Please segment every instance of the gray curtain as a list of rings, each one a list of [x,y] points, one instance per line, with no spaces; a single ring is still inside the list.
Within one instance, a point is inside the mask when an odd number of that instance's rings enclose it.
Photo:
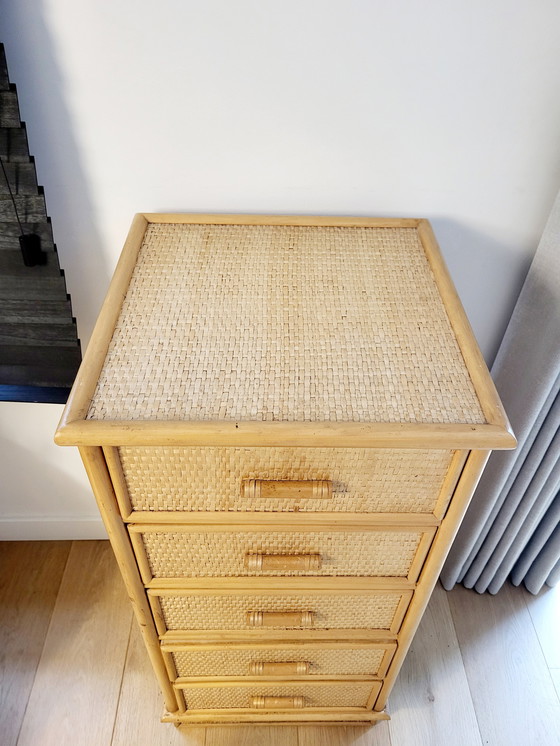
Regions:
[[[494,364],[492,374],[518,440],[518,449],[493,453],[477,488],[467,514],[451,550],[441,576],[442,585],[449,590],[457,581],[480,592],[496,593],[509,576],[516,586],[523,582],[530,592],[537,593],[545,584],[552,586],[560,580],[560,236],[560,194],[556,200]]]

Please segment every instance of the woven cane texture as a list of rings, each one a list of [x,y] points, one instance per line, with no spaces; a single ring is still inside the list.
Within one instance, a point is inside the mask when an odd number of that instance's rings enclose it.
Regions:
[[[409,571],[423,533],[417,530],[393,532],[386,531],[350,532],[249,532],[243,531],[227,533],[169,532],[146,532],[142,537],[153,578],[173,578],[205,576],[365,576],[406,577]],[[320,570],[249,570],[245,565],[245,555],[258,553],[282,555],[297,554],[320,554],[322,559]]]
[[[432,512],[454,452],[443,450],[266,447],[258,448],[223,447],[120,447],[120,458],[133,510],[145,511],[228,511],[269,512],[304,511],[376,512]],[[243,497],[242,484],[245,479],[296,480],[333,480],[333,493],[331,499],[247,499]]]
[[[309,675],[354,675],[377,676],[385,651],[377,648],[357,648],[331,649],[323,648],[303,649],[294,646],[293,648],[278,650],[241,650],[227,649],[184,652],[184,650],[172,653],[178,677],[207,676],[215,677],[228,676],[250,676],[250,665],[254,662],[295,662],[300,661],[310,663]]]
[[[415,228],[398,228],[149,224],[87,417],[98,420],[193,420],[484,423],[485,419]]]
[[[301,684],[271,685],[256,684],[252,686],[238,686],[203,688],[189,687],[183,690],[188,709],[193,710],[204,709],[251,708],[251,700],[253,696],[278,696],[283,697],[304,696],[304,707],[365,707],[373,686],[372,682],[347,682],[322,686]]]
[[[243,595],[160,596],[160,605],[166,625],[169,630],[199,629],[204,630],[251,629],[247,623],[247,613],[257,611],[275,611],[279,612],[312,611],[314,616],[313,628],[326,629],[330,628],[347,629],[390,629],[401,597],[401,592],[381,592],[373,594],[351,595],[325,595],[315,594],[291,596],[287,594],[277,596]],[[286,629],[285,625],[266,629]]]

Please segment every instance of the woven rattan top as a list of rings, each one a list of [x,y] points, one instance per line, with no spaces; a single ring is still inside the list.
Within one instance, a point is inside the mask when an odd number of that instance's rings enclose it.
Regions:
[[[422,423],[485,423],[485,419],[415,227],[353,227],[265,225],[149,224],[87,417],[94,420],[312,421]]]

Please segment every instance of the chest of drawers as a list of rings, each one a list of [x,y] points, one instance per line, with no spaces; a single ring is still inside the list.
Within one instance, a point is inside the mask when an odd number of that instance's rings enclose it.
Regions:
[[[176,724],[214,722],[374,722],[385,717],[386,701],[491,448],[513,448],[515,440],[426,220],[146,214],[135,218],[55,439],[61,445],[78,445],[166,703],[165,720]]]

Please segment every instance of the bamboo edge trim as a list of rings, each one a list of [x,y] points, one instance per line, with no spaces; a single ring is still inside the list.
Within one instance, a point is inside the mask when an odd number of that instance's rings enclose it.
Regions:
[[[301,651],[307,651],[311,654],[317,650],[386,650],[391,653],[396,650],[396,642],[379,642],[367,640],[353,639],[343,641],[339,639],[321,640],[298,640],[294,641],[278,640],[271,639],[270,633],[266,640],[261,643],[243,641],[206,643],[200,642],[179,642],[161,643],[161,648],[164,653],[186,652],[229,651],[246,651],[264,654],[268,651],[282,650],[287,652],[296,650]]]
[[[89,427],[84,432],[85,418],[130,279],[146,229],[150,223],[194,223],[205,224],[346,226],[363,227],[408,227],[416,229],[431,267],[480,402],[489,422],[498,431],[491,434],[486,425],[478,425],[477,437],[459,443],[454,447],[479,448],[515,448],[516,441],[467,319],[448,272],[429,222],[425,219],[379,218],[311,216],[168,214],[140,213],[135,216],[86,354],[55,436],[55,442],[60,445],[121,445],[138,443],[134,438],[139,425],[174,425],[179,423],[148,423],[87,422],[88,425],[100,424],[109,426],[105,431]],[[121,435],[115,441],[105,438],[102,432],[111,433],[116,425]],[[384,447],[382,434],[378,443],[374,433],[371,447]],[[404,444],[400,447],[415,447],[423,443],[419,441],[411,445]],[[161,436],[173,437],[168,427]],[[426,445],[437,447],[435,442],[424,440]],[[180,423],[191,426],[204,423]],[[168,444],[183,442],[171,439]],[[184,443],[205,442],[188,440]],[[286,423],[263,423],[273,425]],[[227,444],[232,444],[231,435]],[[248,445],[240,440],[239,444]]]
[[[80,453],[100,510],[101,515],[132,604],[135,616],[140,628],[145,646],[164,697],[165,705],[171,712],[177,703],[174,690],[169,681],[158,638],[152,622],[152,617],[140,576],[126,529],[120,518],[110,479],[101,448],[82,448]]]
[[[416,583],[404,577],[341,576],[300,575],[296,576],[210,576],[204,577],[198,576],[179,578],[155,578],[145,585],[148,591],[158,593],[162,595],[179,595],[183,592],[190,595],[192,591],[205,594],[210,594],[216,592],[220,595],[224,595],[224,588],[229,588],[229,592],[242,593],[247,590],[247,581],[251,581],[251,587],[254,593],[259,593],[270,588],[272,579],[277,586],[278,581],[294,581],[290,588],[281,590],[285,593],[291,593],[297,590],[302,592],[309,591],[316,593],[328,593],[341,586],[341,581],[344,581],[348,593],[366,593],[370,591],[381,592],[399,592],[416,589]],[[366,590],[354,581],[369,581],[369,585]],[[319,585],[316,581],[324,582],[326,585]]]
[[[515,447],[516,441],[512,433],[499,425],[487,424],[375,423],[324,422],[180,421],[143,420],[125,421],[69,419],[69,413],[63,418],[55,435],[55,442],[62,446],[177,446],[181,445],[258,447],[262,446],[376,448],[466,450],[483,449],[510,449]]]
[[[190,523],[190,514],[176,513],[177,517],[182,519],[175,524],[170,517],[167,522],[155,523],[141,522],[128,524],[128,530],[132,533],[231,533],[242,533],[246,531],[264,533],[292,532],[296,533],[329,532],[408,532],[429,533],[431,529],[436,529],[440,522],[432,518],[431,513],[424,521],[422,514],[364,514],[363,522],[358,522],[352,513],[352,522],[336,523],[338,518],[331,515],[322,522],[317,522],[317,513],[305,514],[305,521],[297,522],[293,518],[301,518],[301,513],[287,513],[293,521],[279,522],[276,516],[280,515],[275,512],[273,521],[264,523],[260,514],[250,514],[250,518],[244,513],[242,522],[229,523],[231,515],[227,512],[221,522],[200,522]]]
[[[227,596],[231,595],[279,597],[286,595],[315,595],[346,596],[358,593],[367,596],[383,595],[388,593],[411,597],[413,588],[409,581],[389,578],[364,578],[356,577],[348,578],[344,588],[340,588],[341,582],[335,578],[309,577],[286,578],[286,577],[275,578],[274,588],[270,588],[270,578],[216,578],[211,587],[205,586],[208,579],[202,578],[182,579],[182,585],[178,588],[155,587],[147,589],[148,597],[211,595]]]
[[[473,451],[469,456],[458,484],[450,509],[440,528],[426,560],[417,588],[411,600],[408,613],[400,631],[398,639],[398,647],[385,678],[378,698],[374,705],[377,711],[383,710],[422,617],[440,573],[454,538],[458,530],[489,456],[489,451]]]
[[[512,447],[516,447],[516,442],[508,419],[475,337],[471,326],[449,272],[432,228],[427,219],[420,219],[418,227],[418,234],[432,271],[456,338],[484,414],[489,424],[502,427],[514,440]]]
[[[356,513],[332,512],[273,512],[255,511],[251,513],[240,511],[206,512],[166,511],[158,512],[134,511],[123,516],[132,532],[158,531],[160,526],[173,526],[176,531],[217,531],[242,530],[258,526],[261,531],[282,530],[292,530],[296,531],[315,530],[367,531],[384,529],[394,525],[396,531],[411,528],[425,531],[426,527],[439,526],[441,522],[431,513],[359,513],[359,520]]]
[[[244,686],[261,686],[278,683],[276,676],[256,676],[234,677],[224,677],[220,676],[204,682],[186,680],[182,680],[181,683],[175,682],[175,686],[184,690],[191,688],[204,688],[211,689],[216,687],[233,688]],[[288,688],[291,684],[300,686],[304,685],[310,688],[323,686],[332,687],[346,683],[355,683],[357,682],[369,685],[381,685],[381,681],[376,677],[361,676],[357,677],[349,677],[341,676],[337,678],[325,678],[319,676],[303,680],[287,677],[283,677],[282,686]]]
[[[242,638],[253,646],[261,647],[269,642],[272,635],[277,642],[291,645],[310,642],[330,642],[334,640],[343,640],[352,646],[354,640],[359,644],[363,644],[369,641],[373,643],[394,645],[397,639],[396,634],[384,629],[346,629],[287,630],[257,630],[164,630],[160,635],[161,644],[167,646],[188,641],[189,644],[198,644],[215,646],[236,643]],[[157,601],[157,597],[151,601]]]
[[[294,683],[301,684],[314,683],[315,679],[320,679],[322,683],[364,683],[364,674],[312,674],[298,675],[294,674],[278,675],[267,674],[263,677],[253,672],[247,675],[225,676],[220,676],[218,685],[216,677],[208,676],[177,677],[173,680],[175,687],[183,689],[189,686],[198,688],[203,687],[213,688],[226,682],[231,684],[246,685],[248,680],[252,683],[257,683],[254,678],[258,676],[258,683],[285,684]],[[367,681],[381,684],[381,677],[373,674]]]
[[[347,216],[288,215],[253,214],[187,213],[138,213],[150,224],[160,224],[164,223],[179,224],[237,225],[305,226],[336,227],[411,228],[418,228],[423,219],[418,218],[395,218]]]
[[[118,505],[123,518],[133,512],[133,506],[128,492],[128,488],[124,474],[118,448],[116,447],[103,447],[103,451],[109,473],[111,477]]]
[[[456,450],[452,458],[446,475],[443,482],[434,510],[434,516],[438,518],[438,526],[445,515],[459,480],[470,451],[464,450]]]
[[[140,214],[135,214],[97,320],[75,381],[58,426],[55,443],[59,432],[63,432],[72,422],[85,420],[107,352],[113,333],[130,281],[148,224],[146,218]],[[74,445],[102,445],[99,443],[83,443]]]
[[[352,723],[376,723],[383,720],[390,720],[390,716],[384,712],[377,712],[360,708],[346,708],[334,710],[330,708],[308,708],[300,712],[264,712],[257,710],[244,709],[214,710],[190,710],[178,715],[167,713],[163,715],[161,721],[165,723],[172,723],[182,726],[187,726],[191,724],[200,724],[208,726],[226,724],[230,725],[259,722],[279,725],[284,724],[289,725],[297,722],[302,725],[311,724],[346,725]]]

